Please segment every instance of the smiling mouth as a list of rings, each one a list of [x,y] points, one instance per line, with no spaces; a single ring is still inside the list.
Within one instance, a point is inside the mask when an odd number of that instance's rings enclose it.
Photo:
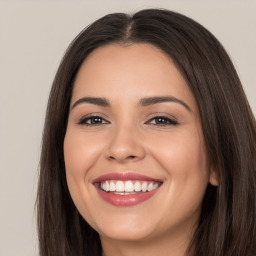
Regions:
[[[132,194],[149,192],[154,190],[158,188],[161,184],[161,182],[146,181],[134,180],[123,181],[121,180],[106,180],[96,184],[102,190],[108,193],[110,193],[122,195],[127,195]]]
[[[94,180],[93,183],[98,192],[98,193],[103,200],[115,206],[132,206],[143,202],[151,198],[156,193],[163,182],[160,180],[156,179],[146,176],[134,173],[108,173],[110,174],[103,175]]]

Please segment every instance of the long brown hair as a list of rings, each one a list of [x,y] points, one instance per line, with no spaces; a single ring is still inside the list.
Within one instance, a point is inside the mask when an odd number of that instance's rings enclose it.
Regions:
[[[202,26],[191,19],[180,14],[166,10],[149,9],[140,11],[131,16],[121,13],[107,15],[93,23],[78,35],[70,45],[61,63],[54,80],[49,99],[43,136],[37,204],[40,256],[80,256],[85,255],[100,256],[102,252],[99,236],[86,222],[79,214],[70,196],[66,181],[63,151],[63,143],[66,130],[69,108],[74,80],[82,63],[93,50],[103,45],[109,44],[138,43],[147,43],[158,47],[172,59],[185,79],[197,102],[200,111],[207,152],[211,163],[220,176],[220,183],[219,187],[208,186],[203,202],[200,220],[190,248],[196,256],[256,256],[256,122],[248,103],[237,74],[231,61],[222,46],[214,36]]]

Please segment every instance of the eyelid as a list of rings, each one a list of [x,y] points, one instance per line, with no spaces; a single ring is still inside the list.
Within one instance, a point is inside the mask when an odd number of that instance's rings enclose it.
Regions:
[[[158,126],[174,126],[179,124],[177,118],[172,115],[166,113],[158,112],[156,113],[150,114],[146,119],[147,121],[143,124]],[[109,118],[105,115],[101,113],[95,112],[97,113],[91,113],[84,115],[75,122],[79,125],[92,126],[98,126],[103,125],[110,124]],[[86,123],[86,121],[93,118],[97,118],[102,119],[102,122],[96,123]],[[157,123],[153,124],[152,121],[157,119],[158,118],[164,119],[167,121],[162,123]]]
[[[104,115],[99,113],[91,113],[86,115],[85,115],[78,119],[77,124],[80,125],[92,126],[103,125],[108,124],[110,123]],[[97,118],[97,117],[103,120],[104,121],[103,123],[95,124],[86,124],[85,121],[93,118]]]
[[[155,119],[156,120],[158,118],[166,119],[169,123],[157,124],[153,124],[151,125],[158,126],[174,126],[179,124],[178,119],[173,116],[171,116],[165,113],[156,113],[148,119],[149,120],[144,123],[147,124],[151,124],[149,123]]]

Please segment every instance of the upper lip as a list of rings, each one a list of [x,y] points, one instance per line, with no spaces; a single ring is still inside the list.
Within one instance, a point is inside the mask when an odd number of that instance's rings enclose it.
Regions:
[[[99,183],[103,181],[110,180],[120,180],[124,181],[131,180],[152,181],[157,182],[162,182],[161,180],[147,176],[140,174],[132,172],[113,172],[111,173],[105,174],[100,176],[95,179],[94,179],[92,183]]]

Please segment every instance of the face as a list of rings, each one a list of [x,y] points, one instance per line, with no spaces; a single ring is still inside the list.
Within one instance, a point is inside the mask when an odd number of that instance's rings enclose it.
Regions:
[[[202,200],[208,183],[215,185],[217,181],[207,159],[199,113],[196,102],[185,81],[169,57],[153,46],[146,44],[132,44],[123,46],[119,45],[108,45],[97,49],[89,55],[80,68],[74,86],[66,134],[64,142],[64,152],[67,182],[73,200],[77,208],[86,221],[100,234],[101,239],[124,240],[146,240],[182,235],[188,235],[197,223],[200,214]]]

